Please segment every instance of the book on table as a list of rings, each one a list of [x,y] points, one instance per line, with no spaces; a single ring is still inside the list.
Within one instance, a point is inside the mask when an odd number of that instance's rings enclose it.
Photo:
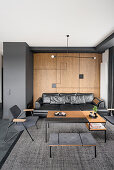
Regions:
[[[100,123],[90,123],[90,129],[104,129],[104,126]]]

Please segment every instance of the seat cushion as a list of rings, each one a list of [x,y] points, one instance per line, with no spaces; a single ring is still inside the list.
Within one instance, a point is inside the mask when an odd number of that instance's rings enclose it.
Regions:
[[[35,125],[39,118],[38,116],[29,116],[27,117],[26,118],[26,122],[25,120],[24,124],[27,128]]]
[[[93,104],[89,103],[85,103],[87,104],[80,104],[79,106],[81,111],[88,111],[93,110],[93,106],[94,108]]]
[[[42,110],[46,111],[53,110],[59,111],[60,109],[60,105],[58,104],[45,104],[41,105],[42,106],[38,109],[36,110]]]
[[[60,105],[60,110],[63,111],[79,111],[80,109],[79,105],[75,104],[71,105],[73,104],[62,104],[64,105]]]
[[[19,122],[15,124],[15,126],[14,126],[16,130],[20,132],[21,131],[25,130],[25,127],[28,128],[33,126],[35,126],[36,122],[38,121],[39,117],[38,116],[28,116],[28,117],[26,117],[26,121],[24,123]],[[23,125],[24,124],[24,126]],[[26,126],[24,127],[24,126]]]

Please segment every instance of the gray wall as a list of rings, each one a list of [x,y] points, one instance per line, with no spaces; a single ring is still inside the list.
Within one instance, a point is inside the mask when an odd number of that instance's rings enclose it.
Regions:
[[[109,51],[109,59],[108,74],[108,108],[114,108],[114,46],[110,48]]]
[[[33,55],[31,51],[30,50],[28,45],[26,45],[26,104],[30,103],[33,98]]]
[[[28,75],[27,71],[30,72],[32,71],[29,69],[27,62],[29,63],[29,59],[31,63],[31,54],[29,57],[29,46],[24,42],[5,42],[3,45],[3,118],[6,119],[10,118],[11,116],[9,109],[11,107],[16,104],[23,110],[25,108],[28,101],[32,100],[32,89],[29,89],[33,86],[31,85],[28,86],[27,85],[28,81],[27,79]],[[29,90],[30,90],[28,97],[27,94]],[[29,80],[29,81],[30,82],[32,79]],[[30,78],[32,75],[31,73],[31,75]],[[32,84],[31,82],[30,84]],[[26,85],[27,87],[26,89]],[[30,68],[31,70],[31,67]]]

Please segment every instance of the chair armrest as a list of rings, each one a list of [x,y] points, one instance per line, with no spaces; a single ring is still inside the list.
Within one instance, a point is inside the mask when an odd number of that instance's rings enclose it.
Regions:
[[[110,108],[106,110],[112,111],[110,110],[114,110],[112,107],[112,109]]]
[[[34,109],[24,109],[23,111],[25,112],[30,111],[34,111]]]
[[[13,119],[13,122],[25,122],[27,120],[25,119]]]
[[[103,100],[99,98],[95,97],[92,102],[92,103],[98,107],[103,108],[105,108],[105,104],[104,100]]]
[[[35,102],[35,109],[36,109],[40,108],[43,103],[42,98],[43,97],[39,97]]]

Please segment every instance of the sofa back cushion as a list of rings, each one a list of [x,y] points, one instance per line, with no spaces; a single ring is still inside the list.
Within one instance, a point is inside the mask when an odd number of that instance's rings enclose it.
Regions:
[[[51,99],[50,104],[65,104],[65,96],[51,96]]]
[[[77,94],[75,93],[60,93],[60,96],[64,96],[65,98],[65,103],[67,104],[71,103],[71,96],[75,96]]]
[[[81,104],[85,103],[85,99],[83,95],[73,95],[75,96],[71,96],[71,104]]]
[[[94,98],[94,97],[93,93],[77,93],[77,95],[79,95],[80,97],[80,95],[84,96],[85,100],[85,103],[92,103],[92,102]]]
[[[48,104],[50,104],[51,100],[51,96],[59,96],[59,93],[43,93],[42,96],[43,103]]]

